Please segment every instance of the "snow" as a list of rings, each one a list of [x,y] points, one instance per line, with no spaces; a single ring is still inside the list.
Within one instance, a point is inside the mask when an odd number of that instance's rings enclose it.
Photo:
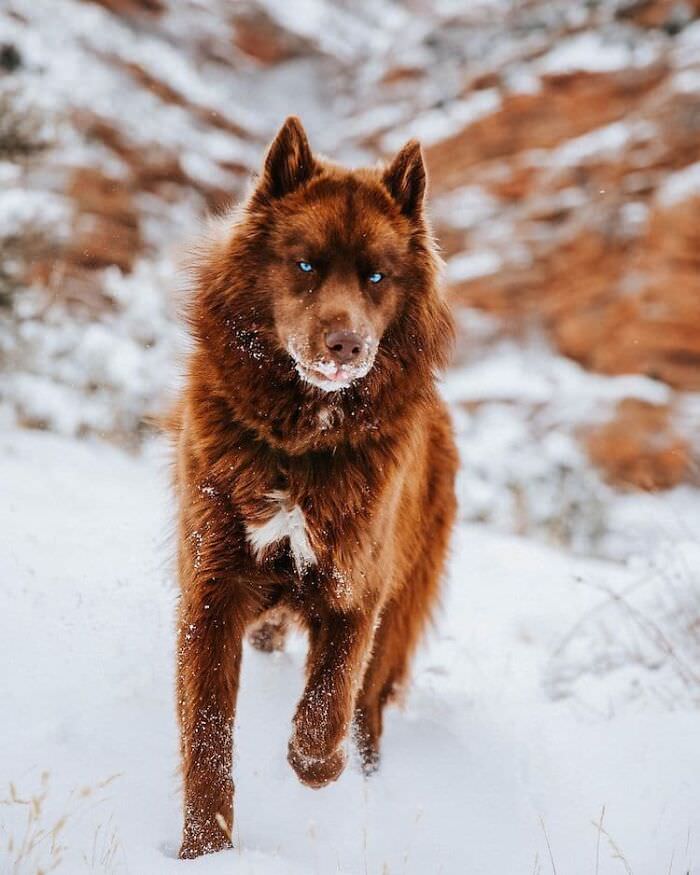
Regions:
[[[455,228],[470,229],[494,217],[498,209],[498,201],[481,186],[470,185],[462,187],[454,190],[448,194],[434,200],[430,205],[430,211]]]
[[[694,94],[700,91],[700,70],[682,70],[674,75],[671,81],[671,87],[675,90],[683,94]]]
[[[540,77],[535,74],[524,65],[520,65],[514,64],[512,68],[506,70],[504,76],[504,82],[509,92],[513,94],[529,94],[531,95],[540,93],[542,85]]]
[[[700,49],[700,21],[696,20],[683,29],[679,35],[672,54],[673,60],[677,67],[683,67],[689,65],[697,66],[698,62],[698,53]]]
[[[505,399],[549,403],[560,410],[565,406],[567,416],[577,420],[590,422],[593,409],[630,397],[656,404],[666,404],[670,398],[670,389],[666,384],[638,375],[605,376],[587,371],[570,359],[553,355],[545,342],[533,336],[531,343],[521,344],[506,340],[496,345],[469,366],[453,370],[446,379],[444,393],[450,401],[468,401],[492,399]],[[470,314],[465,314],[465,323],[470,326]]]
[[[112,56],[140,66],[192,102],[218,108],[223,116],[239,122],[243,127],[260,130],[259,114],[233,100],[230,84],[221,77],[214,80],[205,76],[190,63],[185,55],[162,39],[152,36],[147,29],[134,29],[97,5],[87,5],[67,0],[51,7],[51,16],[43,9],[45,2],[37,3],[26,0],[12,0],[18,14],[33,24],[24,28],[9,18],[0,21],[0,34],[15,43],[26,60],[32,74],[46,73],[47,62],[51,75],[40,78],[58,106],[75,103],[107,115],[117,106],[124,118],[138,119],[130,131],[137,139],[146,138],[155,142],[174,141],[185,145],[195,133],[179,108],[167,105],[138,88],[128,88],[129,78],[118,74],[105,62]],[[89,87],[85,87],[85,44],[90,45],[96,55],[91,59]],[[166,125],[158,120],[166,117]]]
[[[80,872],[94,845],[114,848],[110,873],[226,872],[273,873],[345,872],[476,873],[547,871],[549,841],[558,871],[590,875],[599,832],[592,825],[605,805],[604,826],[636,873],[674,872],[697,872],[698,805],[694,776],[700,768],[700,714],[682,703],[674,710],[612,696],[618,680],[582,671],[585,696],[571,693],[572,666],[566,662],[568,691],[560,684],[553,700],[545,683],[562,664],[552,659],[582,619],[604,611],[610,592],[624,592],[639,578],[639,567],[573,557],[524,539],[463,524],[455,535],[445,602],[427,646],[421,652],[403,710],[388,712],[381,771],[365,780],[353,761],[338,783],[317,793],[301,786],[284,760],[291,716],[302,685],[304,640],[295,636],[284,654],[268,656],[246,649],[236,731],[236,850],[186,864],[174,860],[180,829],[173,685],[174,586],[169,553],[172,510],[164,449],[156,443],[134,457],[103,444],[12,430],[0,434],[0,479],[5,486],[0,515],[5,547],[0,556],[0,637],[4,666],[2,694],[5,715],[0,771],[5,788],[13,780],[20,798],[37,791],[46,770],[48,794],[39,819],[48,827],[67,810],[73,811],[60,837],[66,849],[61,871]],[[19,836],[26,808],[16,803],[0,807],[0,861],[10,835]],[[606,839],[601,844],[599,873],[617,873],[619,866]],[[691,567],[700,568],[697,547],[685,557]]]
[[[648,122],[615,122],[569,141],[545,154],[547,166],[565,167],[576,166],[592,159],[599,159],[611,156],[628,146],[631,141],[651,140],[657,132],[654,126]]]
[[[387,152],[400,148],[408,139],[417,138],[426,146],[437,142],[459,132],[480,119],[495,112],[500,107],[501,99],[497,89],[486,89],[477,92],[462,101],[451,101],[442,107],[432,109],[419,116],[407,125],[394,127],[382,138],[382,146]]]
[[[69,200],[58,195],[51,195],[44,192],[33,191],[18,187],[8,187],[0,192],[0,240],[17,236],[30,230],[34,233],[50,234],[55,237],[56,230],[66,225],[70,217]]]
[[[455,283],[473,279],[478,277],[497,273],[502,266],[503,262],[499,254],[495,251],[481,250],[482,251],[463,253],[454,257],[447,262],[447,276],[450,281]]]
[[[700,162],[696,162],[668,176],[660,186],[656,196],[661,206],[668,208],[684,200],[700,196]]]
[[[628,43],[607,41],[599,33],[588,31],[563,40],[542,58],[537,65],[541,74],[560,74],[581,71],[600,73],[611,73],[631,67],[648,66],[656,60],[657,53],[651,43],[632,45]]]
[[[330,54],[350,60],[385,50],[390,45],[394,33],[406,23],[406,13],[398,2],[386,2],[381,4],[371,3],[356,3],[361,8],[353,14],[325,0],[297,0],[292,4],[281,4],[272,0],[261,0],[261,4],[272,18],[278,20],[283,28],[313,41],[318,41],[323,49]]]

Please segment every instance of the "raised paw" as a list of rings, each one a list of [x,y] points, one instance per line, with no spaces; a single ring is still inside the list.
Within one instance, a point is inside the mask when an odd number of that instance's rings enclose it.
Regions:
[[[288,755],[288,761],[303,784],[315,789],[318,789],[336,780],[342,772],[346,763],[346,753],[342,747],[325,757],[316,757],[301,752],[295,744],[294,738],[289,742]]]

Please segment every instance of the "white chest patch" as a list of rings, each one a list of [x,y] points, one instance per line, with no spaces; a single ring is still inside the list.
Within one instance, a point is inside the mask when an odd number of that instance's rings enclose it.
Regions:
[[[301,574],[308,566],[316,564],[317,560],[309,539],[304,514],[299,506],[290,504],[288,495],[283,492],[274,492],[267,496],[270,501],[278,506],[274,515],[264,523],[246,525],[247,538],[258,560],[262,559],[269,548],[281,541],[288,538],[297,573]]]

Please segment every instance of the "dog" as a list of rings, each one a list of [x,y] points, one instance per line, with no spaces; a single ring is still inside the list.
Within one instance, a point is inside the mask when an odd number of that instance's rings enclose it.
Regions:
[[[352,726],[363,769],[369,774],[378,764],[383,709],[406,679],[410,659],[437,603],[455,510],[454,483],[458,462],[449,416],[435,386],[436,374],[446,366],[454,335],[453,321],[440,288],[440,261],[424,212],[426,173],[419,143],[411,140],[384,168],[347,170],[313,154],[299,119],[289,117],[269,147],[261,173],[244,205],[218,221],[216,231],[199,246],[192,265],[193,287],[188,316],[192,342],[183,388],[171,417],[178,516],[178,570],[180,587],[177,653],[177,696],[184,796],[184,825],[180,858],[192,858],[229,847],[233,820],[232,733],[244,636],[262,650],[281,648],[290,617],[306,630],[309,640],[306,686],[294,716],[287,760],[302,782],[317,789],[339,778],[346,761],[346,739]]]

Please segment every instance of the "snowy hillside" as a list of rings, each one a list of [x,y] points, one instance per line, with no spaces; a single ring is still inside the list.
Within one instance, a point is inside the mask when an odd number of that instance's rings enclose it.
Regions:
[[[119,873],[203,872],[491,875],[615,875],[700,875],[700,328],[700,0],[482,0],[467,4],[449,0],[294,0],[1,0],[0,9],[0,641],[3,726],[0,747],[0,875]],[[389,714],[382,771],[367,782],[353,766],[334,787],[315,793],[300,786],[284,760],[292,710],[301,687],[304,641],[293,639],[287,654],[268,657],[247,650],[237,732],[237,849],[184,865],[174,859],[180,824],[173,690],[173,581],[166,451],[147,424],[177,382],[185,337],[177,316],[185,292],[177,265],[202,220],[244,194],[273,132],[289,112],[301,115],[314,147],[351,164],[384,159],[412,135],[422,138],[430,176],[430,208],[460,329],[455,359],[441,389],[451,406],[461,454],[460,511],[443,611],[421,656],[404,707]]]

